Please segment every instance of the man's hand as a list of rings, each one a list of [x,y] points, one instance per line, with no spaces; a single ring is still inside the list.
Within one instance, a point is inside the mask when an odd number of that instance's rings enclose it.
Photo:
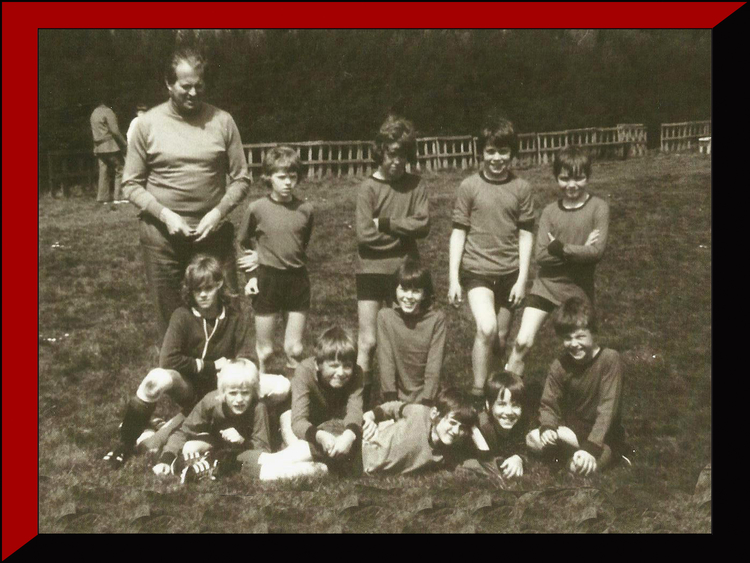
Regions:
[[[504,460],[500,467],[503,473],[504,477],[509,478],[521,477],[523,474],[523,461],[521,457],[517,455],[514,455]]]
[[[160,214],[160,220],[165,224],[170,235],[181,235],[185,237],[191,237],[195,234],[182,217],[168,209],[164,208]]]
[[[581,475],[586,476],[596,471],[597,465],[595,457],[585,450],[577,450],[572,459],[575,470],[575,472]]]
[[[547,429],[541,434],[540,439],[543,446],[552,446],[556,444],[558,440],[558,434],[555,430]]]
[[[258,265],[258,255],[257,251],[251,250],[244,250],[244,254],[237,259],[237,266],[243,271],[248,272],[252,271],[256,269]]]
[[[327,454],[328,456],[332,456],[336,442],[336,438],[330,433],[319,429],[316,433],[316,440],[323,449]]]
[[[212,233],[222,218],[221,212],[215,208],[204,215],[196,229],[196,233],[197,237],[195,241],[196,242],[206,239],[211,232]]]
[[[258,284],[258,278],[255,276],[250,278],[245,286],[244,291],[245,295],[249,296],[251,295],[255,295],[259,293]]]
[[[375,435],[377,431],[377,424],[375,421],[375,414],[371,411],[367,411],[369,412],[364,413],[363,418],[362,435],[363,441],[368,441],[372,439]]]
[[[220,431],[222,438],[226,441],[233,444],[242,444],[245,440],[239,433],[236,429],[232,427]]]
[[[335,443],[329,455],[334,458],[348,455],[351,450],[353,445],[356,440],[356,436],[352,430],[346,429],[342,434],[335,438]]]

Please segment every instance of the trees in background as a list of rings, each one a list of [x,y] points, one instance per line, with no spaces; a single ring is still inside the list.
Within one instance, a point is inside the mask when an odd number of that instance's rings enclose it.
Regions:
[[[244,142],[369,139],[388,111],[399,111],[414,120],[421,135],[474,133],[488,109],[499,108],[514,120],[521,131],[544,131],[632,122],[648,124],[652,143],[657,143],[659,123],[710,118],[710,30],[159,30],[43,30],[39,31],[39,154],[50,150],[91,148],[88,117],[101,96],[108,96],[125,130],[139,102],[155,105],[167,99],[162,77],[163,63],[176,44],[196,43],[203,47],[211,63],[207,101],[229,111],[237,122]]]

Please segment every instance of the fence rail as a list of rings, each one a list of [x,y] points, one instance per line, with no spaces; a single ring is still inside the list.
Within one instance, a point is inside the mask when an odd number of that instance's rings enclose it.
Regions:
[[[703,121],[661,124],[661,151],[666,153],[673,152],[695,150],[699,149],[699,138],[704,137],[709,137],[711,134],[711,120]]]
[[[515,166],[523,167],[548,164],[558,149],[570,145],[586,146],[596,158],[623,158],[643,156],[647,150],[647,128],[642,124],[619,124],[614,127],[573,129],[562,131],[538,133],[524,133],[519,135],[519,152],[514,161]],[[243,144],[252,180],[259,178],[263,159],[270,148],[283,144],[296,148],[310,178],[370,175],[374,169],[371,141],[310,141],[306,142]],[[477,149],[477,139],[469,135],[424,137],[417,139],[417,162],[411,169],[421,172],[448,169],[469,169],[477,166],[481,159]],[[95,186],[97,178],[97,163],[93,154],[83,151],[52,151],[47,156],[49,189],[53,193],[59,189],[65,191],[73,183]],[[707,124],[710,135],[710,121],[662,125],[662,150],[670,151],[671,146],[665,150],[665,128],[675,142],[692,142],[697,148],[697,138],[708,133],[697,125]],[[684,129],[670,129],[678,126],[687,128],[690,135],[682,135]]]

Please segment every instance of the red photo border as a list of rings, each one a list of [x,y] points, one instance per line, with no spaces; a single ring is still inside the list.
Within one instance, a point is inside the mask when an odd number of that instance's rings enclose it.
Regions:
[[[467,28],[493,23],[509,28],[713,28],[742,6],[745,2],[647,3],[445,3],[337,3],[329,9],[318,3],[286,3],[281,19],[279,3],[186,3],[182,4],[154,3],[2,3],[3,24],[3,125],[2,256],[3,270],[3,383],[2,560],[38,535],[38,363],[28,359],[38,357],[38,316],[29,311],[31,302],[38,302],[38,267],[37,110],[37,40],[39,28],[67,28],[124,27],[186,27],[214,28],[238,22],[260,28],[280,27],[321,28],[375,27],[432,28],[450,27]]]

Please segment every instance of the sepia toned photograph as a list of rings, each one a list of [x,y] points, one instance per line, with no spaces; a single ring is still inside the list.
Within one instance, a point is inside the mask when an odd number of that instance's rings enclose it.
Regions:
[[[712,29],[38,29],[38,367],[39,533],[551,533],[711,534],[712,388],[711,369]]]

